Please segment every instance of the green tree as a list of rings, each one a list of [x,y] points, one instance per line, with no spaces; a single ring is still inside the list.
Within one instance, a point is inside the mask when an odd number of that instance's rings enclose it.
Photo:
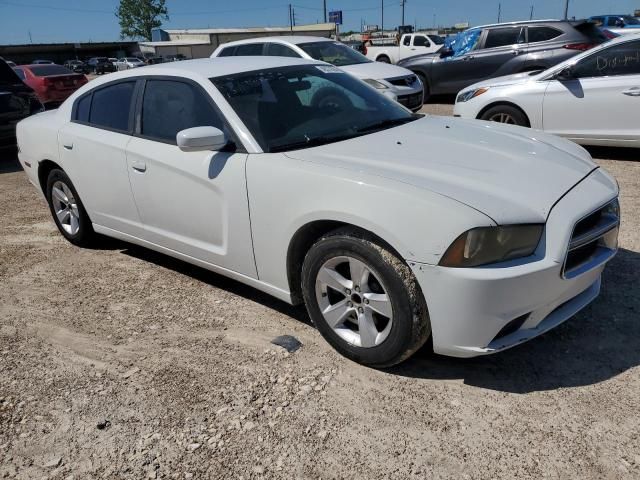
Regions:
[[[165,0],[120,0],[120,4],[116,12],[121,30],[121,38],[142,38],[147,40],[151,40],[151,30],[162,25],[162,20],[169,20],[167,9],[165,5]]]

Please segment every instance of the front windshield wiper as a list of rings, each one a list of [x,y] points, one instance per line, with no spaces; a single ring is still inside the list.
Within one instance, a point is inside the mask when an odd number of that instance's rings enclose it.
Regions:
[[[421,116],[414,116],[396,119],[389,119],[374,123],[357,129],[357,132],[362,133],[367,133],[381,130],[390,128],[408,123],[418,119]]]
[[[332,136],[321,136],[312,138],[308,138],[304,140],[280,145],[276,145],[269,148],[269,153],[274,153],[292,150],[307,148],[324,145],[353,138],[361,135],[357,134],[353,134]]]

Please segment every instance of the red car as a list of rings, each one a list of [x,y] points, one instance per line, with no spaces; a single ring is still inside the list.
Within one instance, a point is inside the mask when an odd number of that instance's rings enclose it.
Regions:
[[[22,65],[14,68],[15,71],[22,80],[35,91],[40,101],[46,106],[53,106],[58,105],[65,100],[80,87],[88,82],[86,76],[82,74],[77,74],[62,66],[54,64],[36,64],[32,65]]]

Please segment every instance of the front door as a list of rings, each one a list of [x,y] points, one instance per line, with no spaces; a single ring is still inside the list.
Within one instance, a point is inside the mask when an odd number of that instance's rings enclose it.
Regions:
[[[210,97],[200,85],[180,79],[146,79],[139,119],[138,133],[127,146],[127,160],[131,185],[137,207],[146,230],[145,238],[153,243],[196,259],[252,277],[257,278],[252,246],[245,174],[246,153],[224,152],[184,152],[175,144],[178,131],[199,126],[212,126],[224,130],[225,126]]]
[[[640,108],[640,39],[616,44],[581,59],[573,68],[573,78],[568,80],[550,80],[545,94],[543,106],[543,127],[545,131],[576,140],[585,139],[610,139],[623,142],[640,140],[640,127],[638,123]]]

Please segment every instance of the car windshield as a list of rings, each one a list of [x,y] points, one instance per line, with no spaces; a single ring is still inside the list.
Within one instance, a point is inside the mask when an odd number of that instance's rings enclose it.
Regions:
[[[467,30],[458,34],[454,37],[448,37],[445,41],[445,47],[449,48],[453,51],[453,55],[448,58],[454,58],[465,54],[473,50],[478,43],[482,31],[479,29],[474,29],[472,30]]]
[[[630,16],[624,16],[623,19],[626,25],[640,25],[640,20],[637,18]]]
[[[411,113],[403,107],[350,75],[333,66],[325,65],[304,65],[257,71],[215,78],[211,80],[247,127],[265,152],[276,152],[302,149],[357,137],[409,122],[421,117]]]
[[[41,77],[57,75],[73,74],[70,70],[65,67],[58,65],[52,65],[43,65],[33,66],[29,67],[30,71],[35,75]]]
[[[129,57],[125,59],[127,60],[125,61],[133,63],[140,62],[142,61],[137,58],[131,57]]]
[[[298,44],[299,47],[314,59],[330,63],[336,66],[345,66],[372,62],[368,58],[351,48],[343,44],[337,42],[321,41],[319,42],[314,42]]]

